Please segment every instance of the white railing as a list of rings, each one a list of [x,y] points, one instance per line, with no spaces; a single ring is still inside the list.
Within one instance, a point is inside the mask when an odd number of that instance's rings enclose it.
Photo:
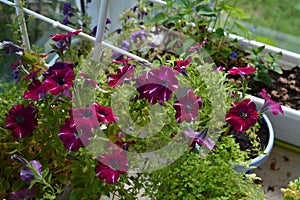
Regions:
[[[233,39],[237,39],[255,47],[265,46],[264,52],[270,52],[275,53],[282,52],[283,56],[278,62],[284,66],[288,68],[294,67],[296,65],[300,65],[300,55],[296,53],[276,47],[252,40],[249,40],[239,36],[231,34],[229,34],[229,38]],[[135,55],[121,49],[106,42],[102,40],[101,33],[103,33],[104,28],[104,24],[108,7],[107,5],[110,0],[102,0],[103,6],[102,4],[100,8],[99,13],[104,13],[98,19],[99,31],[96,32],[101,35],[96,36],[96,38],[84,33],[80,33],[79,35],[87,39],[94,41],[96,47],[99,43],[104,46],[127,56],[148,64],[150,64],[148,61]],[[22,8],[24,12],[25,12],[39,19],[51,24],[55,28],[60,28],[67,31],[75,31],[75,29],[62,24],[59,22],[46,17],[26,8]],[[5,0],[0,0],[0,2],[7,4],[7,5],[15,7],[16,5],[15,3]],[[156,3],[162,5],[166,5],[166,2],[161,0],[150,0],[151,2]],[[26,28],[24,31],[20,26],[22,33],[26,35],[21,37],[26,37],[27,32]],[[20,11],[20,7],[16,7]],[[19,0],[14,0],[17,1]]]

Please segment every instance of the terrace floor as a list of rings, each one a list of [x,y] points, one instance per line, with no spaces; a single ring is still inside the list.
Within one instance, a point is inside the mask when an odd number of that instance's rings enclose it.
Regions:
[[[300,177],[300,153],[296,152],[280,146],[275,144],[269,157],[263,165],[253,171],[256,174],[263,179],[262,185],[265,192],[267,196],[267,200],[283,200],[283,195],[279,189],[287,187],[287,186],[291,180]]]

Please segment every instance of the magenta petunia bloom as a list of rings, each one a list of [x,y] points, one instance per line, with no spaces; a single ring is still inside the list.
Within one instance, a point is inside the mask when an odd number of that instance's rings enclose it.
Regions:
[[[14,106],[10,109],[9,114],[6,119],[5,126],[7,129],[12,130],[12,136],[17,138],[21,138],[29,136],[29,134],[37,128],[38,124],[38,122],[36,116],[37,112],[34,108],[34,107],[33,103],[32,103],[25,107],[21,104],[17,105]]]
[[[126,65],[128,66],[119,67],[116,75],[113,75],[109,76],[108,81],[108,85],[113,88],[114,88],[118,85],[121,85],[126,81],[130,80],[131,77],[134,72],[134,66],[132,65]]]
[[[173,106],[176,111],[175,117],[177,122],[180,123],[184,121],[188,122],[188,123],[197,119],[199,110],[202,106],[202,101],[200,97],[199,96],[195,96],[194,92],[192,90],[188,90],[186,95],[180,98],[175,102]]]
[[[227,113],[225,119],[225,121],[229,123],[236,131],[243,132],[247,131],[251,126],[255,125],[258,119],[258,112],[256,111],[256,107],[255,103],[252,100],[246,99],[240,102],[233,102],[232,105],[233,106]]]
[[[98,164],[95,168],[95,172],[98,178],[102,180],[104,180],[105,178],[106,183],[111,184],[115,183],[119,178],[120,174],[125,174],[128,170],[129,169],[128,160],[126,156],[126,152],[123,149],[113,150],[112,154],[106,154],[99,156],[98,160]]]
[[[210,150],[217,148],[215,141],[209,137],[208,136],[208,128],[206,128],[202,131],[201,132],[197,132],[192,129],[189,128],[185,130],[184,134],[190,138],[189,141],[189,143],[192,148],[193,149],[198,148],[196,144],[201,145],[206,148]]]
[[[59,70],[67,68],[69,68],[73,70],[74,68],[74,63],[72,62],[55,62],[52,66],[51,65],[47,71],[43,73],[43,75],[45,79],[49,76],[54,74],[54,70]]]
[[[125,64],[129,63],[127,62],[135,59],[132,58],[125,58],[121,60],[113,60],[112,63]]]
[[[179,83],[176,77],[176,74],[172,68],[168,66],[161,66],[163,67],[153,69],[148,72],[146,76],[142,76],[138,77],[137,83],[136,87],[138,92],[139,92],[140,98],[144,98],[147,99],[150,104],[162,103],[167,101],[170,100],[172,94],[178,87]]]
[[[50,36],[51,39],[56,42],[59,41],[63,41],[73,36],[73,35],[77,35],[81,32],[83,31],[80,29],[78,30],[77,30],[73,32],[69,32],[65,34],[57,34]]]
[[[33,188],[29,189],[30,188],[23,188],[25,189],[21,189],[15,192],[11,192],[9,196],[8,195],[8,200],[29,200],[34,198],[34,190]]]
[[[203,46],[204,44],[205,46],[206,41],[204,40],[200,42],[200,43],[193,46],[188,49],[187,52],[194,52],[199,50],[199,48]]]
[[[248,64],[246,67],[234,67],[229,70],[228,71],[229,74],[233,75],[237,75],[237,74],[245,76],[246,75],[248,75],[257,71],[257,69]]]
[[[25,167],[21,169],[20,175],[21,179],[27,183],[28,184],[29,184],[35,179],[34,174],[33,170],[27,167]],[[40,162],[35,160],[31,160],[33,161],[29,161],[30,164],[34,169],[36,173],[39,177],[42,177],[42,166]]]
[[[98,127],[99,125],[98,119],[97,118],[96,109],[94,105],[84,108],[74,108],[69,111],[69,114],[74,120],[76,128],[81,129],[87,130],[90,129],[94,129]]]
[[[37,100],[41,98],[42,96],[46,94],[46,90],[42,86],[42,82],[40,82],[40,81],[36,79],[32,81],[28,87],[28,89],[29,91],[24,92],[24,98],[27,99]]]
[[[96,115],[99,122],[102,123],[100,122],[107,123],[114,123],[118,120],[117,116],[113,114],[112,108],[104,106],[101,105],[96,102],[93,105],[95,108]]]
[[[276,115],[279,113],[284,114],[282,109],[281,105],[273,101],[267,94],[265,89],[263,88],[261,92],[258,94],[260,94],[262,98],[264,98],[265,101],[263,105],[260,110],[261,114],[262,113],[269,111],[272,111],[273,114]]]
[[[186,59],[188,60],[178,60],[174,61],[174,70],[175,70],[179,73],[181,73],[185,75],[187,75],[186,69],[185,68],[190,64],[190,60]]]
[[[124,148],[122,149],[127,150],[130,145],[135,144],[137,143],[134,140],[128,141],[127,142],[124,134],[119,132],[119,133],[116,134],[117,141],[116,139],[115,144],[121,148]]]
[[[68,118],[66,119],[65,120],[65,124],[60,127],[60,130],[58,135],[64,144],[64,146],[67,150],[72,151],[78,151],[80,147],[84,147],[90,144],[90,139],[93,135],[91,131],[91,129],[81,129],[76,126],[73,118]]]
[[[58,94],[64,90],[69,88],[72,87],[74,78],[75,78],[75,75],[73,70],[67,67],[68,68],[66,68],[59,70],[53,70],[53,74],[47,77],[42,84],[42,86],[45,90],[53,95],[57,95]]]

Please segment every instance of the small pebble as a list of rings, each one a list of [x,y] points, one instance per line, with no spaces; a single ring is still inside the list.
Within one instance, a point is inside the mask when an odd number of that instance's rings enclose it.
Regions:
[[[296,75],[295,74],[291,74],[287,77],[290,79],[296,79]]]
[[[295,87],[296,83],[296,80],[292,80],[288,81],[289,86],[290,85],[294,85]]]
[[[283,95],[281,99],[283,100],[281,101],[288,101],[290,98],[288,94],[284,94],[286,95]]]
[[[287,79],[283,77],[279,77],[278,80],[280,82],[284,84],[287,84],[288,82],[288,80]]]
[[[288,92],[286,88],[281,88],[280,91],[281,95],[284,95],[288,93],[286,92]]]
[[[279,91],[273,90],[272,89],[271,94],[274,98],[278,99],[280,96],[278,92]]]
[[[293,90],[297,91],[298,93],[300,90],[300,89],[294,85],[290,85],[290,89]]]

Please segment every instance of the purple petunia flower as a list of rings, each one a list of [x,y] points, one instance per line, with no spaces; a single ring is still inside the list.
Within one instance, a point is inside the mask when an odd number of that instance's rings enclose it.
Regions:
[[[127,150],[130,145],[135,144],[137,143],[133,140],[129,141],[126,141],[125,136],[124,134],[119,132],[119,133],[116,134],[116,137],[117,139],[114,144],[115,144],[125,150]]]
[[[184,121],[188,122],[188,123],[197,119],[199,110],[202,106],[202,101],[200,97],[196,96],[192,90],[188,90],[186,95],[178,99],[179,100],[175,102],[173,106],[176,111],[175,117],[177,122],[180,123]]]
[[[217,148],[215,141],[209,137],[208,136],[208,128],[206,128],[202,131],[201,132],[197,132],[192,129],[189,128],[184,131],[184,134],[190,138],[190,142],[189,140],[190,145],[193,149],[197,148],[196,145],[196,143],[199,144],[208,149],[211,150],[214,148]]]
[[[69,68],[73,70],[74,68],[74,63],[70,62],[65,62],[67,63],[61,62],[55,62],[52,66],[51,65],[47,71],[43,73],[43,75],[45,79],[49,76],[54,74],[54,70],[59,70],[67,68]]]
[[[176,77],[176,74],[172,68],[168,66],[161,66],[163,67],[153,69],[148,72],[146,76],[142,76],[138,77],[137,83],[136,87],[138,92],[139,92],[140,98],[144,98],[147,99],[150,104],[162,103],[167,101],[170,100],[172,94],[178,87],[179,83]]]
[[[104,106],[101,105],[96,102],[93,105],[95,108],[96,115],[99,122],[102,123],[100,122],[107,123],[114,123],[118,120],[117,116],[113,114],[112,108]]]
[[[65,16],[63,20],[63,24],[66,25],[67,25],[69,21],[68,20],[69,17],[73,17],[74,15],[74,13],[72,13],[76,10],[73,8],[72,9],[72,4],[70,2],[66,2],[63,7],[63,15]]]
[[[261,113],[263,113],[268,111],[272,111],[273,114],[276,115],[279,113],[284,114],[282,109],[281,105],[272,100],[267,94],[265,89],[263,88],[261,92],[259,93],[264,100],[265,100],[263,105],[260,110]]]
[[[12,136],[17,138],[21,138],[29,136],[29,134],[37,128],[38,124],[36,116],[37,112],[34,108],[34,107],[33,103],[31,103],[26,107],[25,108],[23,104],[16,105],[14,106],[10,109],[9,114],[6,119],[5,126],[7,129],[12,130]]]
[[[84,108],[76,108],[70,109],[69,114],[73,119],[75,123],[76,128],[85,130],[94,129],[99,126],[99,124],[96,113],[96,109],[94,105]]]
[[[175,70],[180,73],[182,73],[182,74],[187,76],[187,72],[185,68],[190,64],[190,59],[186,59],[188,60],[178,60],[174,61],[174,70]],[[191,58],[190,56],[189,58]]]
[[[46,91],[42,85],[42,81],[41,83],[40,81],[36,79],[37,80],[33,80],[28,87],[28,89],[29,91],[24,92],[24,98],[27,99],[37,100],[39,99],[46,94],[47,91]]]
[[[57,70],[53,70],[53,74],[47,77],[42,84],[43,89],[48,92],[52,94],[52,95],[56,95],[73,86],[73,81],[75,77],[74,71],[68,67],[63,69]]]
[[[130,42],[127,40],[123,40],[121,45],[120,49],[122,49],[126,51],[128,51],[130,47]],[[116,51],[115,50],[112,54],[113,59],[114,58],[117,58],[122,55],[122,54]]]
[[[203,44],[204,46],[206,42],[205,41],[206,40],[201,41],[200,43],[193,46],[188,49],[187,52],[197,52],[201,46],[202,48]]]
[[[60,127],[60,130],[58,135],[64,144],[64,146],[67,150],[72,151],[78,151],[80,147],[84,147],[88,145],[90,143],[90,139],[93,135],[91,131],[92,130],[88,128],[84,129],[81,129],[76,126],[73,118],[69,118],[65,119],[65,124]]]
[[[132,33],[130,37],[133,42],[136,43],[137,43],[138,39],[143,40],[143,39],[147,39],[147,35],[148,36],[146,32],[142,27],[139,31]]]
[[[21,179],[27,183],[28,184],[29,184],[35,179],[34,174],[33,170],[27,167],[25,167],[21,169],[20,175]],[[35,172],[35,174],[36,174],[40,177],[42,177],[42,166],[40,162],[35,160],[31,160],[33,161],[29,161],[30,165],[34,168]]]
[[[130,80],[131,77],[134,72],[134,66],[132,65],[126,65],[128,66],[123,66],[118,68],[117,70],[117,74],[109,76],[108,81],[108,83],[109,87],[114,88],[118,85],[121,85],[126,81]]]
[[[123,149],[113,150],[112,154],[106,154],[99,156],[98,160],[98,164],[95,168],[95,172],[98,178],[107,182],[105,183],[111,184],[115,183],[119,178],[120,174],[125,174],[128,170],[129,169],[128,160],[126,156],[126,152]]]
[[[22,50],[24,49],[19,46],[14,44],[13,42],[9,41],[2,41],[4,42],[0,43],[0,49],[3,49],[6,53],[10,55],[13,54],[18,53],[16,52],[24,51]]]
[[[236,131],[243,132],[247,131],[251,126],[255,125],[258,119],[258,112],[256,111],[256,107],[255,103],[252,100],[246,99],[240,102],[233,102],[232,105],[233,106],[227,113],[225,119],[225,121],[229,123]]]
[[[232,58],[236,58],[237,57],[237,53],[236,52],[232,52],[230,56]]]
[[[73,35],[77,35],[81,32],[83,31],[80,29],[78,30],[77,30],[73,32],[69,32],[65,34],[57,34],[50,36],[51,40],[55,41],[56,42],[60,41],[64,41],[73,36]]]
[[[8,195],[8,200],[29,200],[33,198],[34,196],[34,190],[33,188],[29,189],[30,188],[23,188],[25,189],[21,189],[15,192],[11,192],[9,196]]]

